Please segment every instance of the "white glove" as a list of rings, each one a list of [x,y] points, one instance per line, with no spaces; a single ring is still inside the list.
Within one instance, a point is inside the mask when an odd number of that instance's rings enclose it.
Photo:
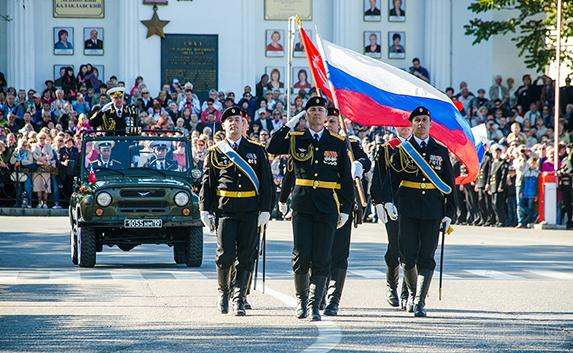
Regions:
[[[288,211],[288,207],[286,203],[278,202],[278,208],[281,213],[283,216],[284,217]]]
[[[307,111],[303,110],[289,120],[288,121],[285,125],[292,129],[297,125],[300,120],[306,113],[306,112]]]
[[[270,213],[266,211],[262,212],[261,212],[258,217],[258,226],[261,227],[265,226],[269,221],[270,219]]]
[[[449,227],[452,221],[450,217],[445,216],[442,220],[440,226],[440,230],[442,230],[442,229],[447,233]]]
[[[349,215],[345,213],[340,213],[340,219],[338,223],[337,228],[338,229],[342,228],[347,221],[348,221],[349,217]]]
[[[362,163],[361,163],[358,161],[354,161],[352,164],[351,172],[352,176],[352,179],[354,179],[357,177],[361,179],[362,179],[363,173],[363,168]]]
[[[383,205],[381,204],[377,204],[375,205],[376,213],[378,216],[378,223],[380,223],[384,224],[388,222],[388,217]]]
[[[395,221],[398,217],[398,213],[397,209],[394,205],[393,203],[388,202],[384,204],[384,208],[385,208],[388,215],[391,220]]]
[[[205,227],[209,228],[210,231],[213,231],[215,228],[215,224],[214,219],[210,212],[206,211],[201,211],[200,213],[200,217],[202,222],[205,226]]]

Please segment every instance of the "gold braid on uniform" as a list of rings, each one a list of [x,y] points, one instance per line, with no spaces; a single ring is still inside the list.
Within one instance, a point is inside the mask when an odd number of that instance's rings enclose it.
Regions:
[[[304,162],[312,158],[313,158],[314,154],[313,150],[313,146],[314,145],[310,144],[308,149],[309,151],[306,155],[297,153],[296,148],[296,139],[295,135],[291,135],[290,138],[289,149],[289,153],[293,159],[294,159],[300,162]]]
[[[398,147],[399,155],[399,162],[400,168],[396,168],[392,162],[395,155],[392,155],[389,159],[388,157],[389,153],[387,148],[385,148],[385,155],[387,162],[386,164],[392,168],[396,173],[405,172],[411,174],[418,174],[418,169],[406,152],[402,148]]]
[[[287,160],[287,164],[286,168],[287,172],[292,172],[294,167],[293,163],[292,158],[288,158]]]
[[[224,170],[229,168],[234,165],[232,164],[234,163],[229,163],[228,165],[224,165],[220,163],[216,157],[217,152],[216,151],[215,149],[212,149],[209,154],[209,159],[211,166],[219,170]]]

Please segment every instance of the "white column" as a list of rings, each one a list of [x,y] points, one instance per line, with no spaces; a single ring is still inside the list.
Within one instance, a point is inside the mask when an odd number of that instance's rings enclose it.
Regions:
[[[8,16],[12,19],[7,25],[8,38],[7,53],[7,63],[8,69],[6,75],[8,86],[13,86],[17,89],[25,89],[36,88],[35,76],[35,55],[42,55],[41,53],[36,54],[35,35],[35,23],[37,20],[34,13],[34,0],[13,0],[8,2]]]
[[[140,54],[139,56],[140,43],[143,39],[140,35],[140,29],[143,27],[139,21],[139,16],[140,2],[136,1],[121,1],[119,4],[120,22],[118,30],[119,36],[119,79],[124,81],[128,90],[132,87],[136,77],[141,75],[140,68]]]
[[[425,0],[425,51],[425,57],[421,58],[422,62],[422,66],[426,67],[430,73],[431,82],[437,88],[442,90],[451,85],[452,66],[451,57],[452,44],[451,41],[451,23],[452,19],[451,6],[451,0]]]
[[[332,30],[333,35],[332,39],[334,43],[346,48],[357,50],[360,50],[356,46],[357,41],[355,37],[359,39],[362,37],[357,36],[356,29],[361,18],[358,13],[361,9],[361,5],[355,1],[341,0],[334,0],[332,5],[333,7],[333,16],[332,20],[333,32]]]
[[[251,85],[254,95],[255,87],[255,82],[258,82],[259,77],[256,77],[257,73],[256,62],[253,58],[253,53],[257,52],[254,47],[255,40],[252,38],[256,38],[259,33],[256,33],[255,25],[257,12],[256,9],[256,1],[248,0],[242,0],[241,9],[241,17],[242,21],[241,26],[241,61],[242,65],[241,70],[241,86],[236,88],[235,92],[238,92],[238,97],[242,97],[243,87],[247,84]],[[224,74],[218,67],[218,75]],[[218,81],[221,82],[220,78]]]

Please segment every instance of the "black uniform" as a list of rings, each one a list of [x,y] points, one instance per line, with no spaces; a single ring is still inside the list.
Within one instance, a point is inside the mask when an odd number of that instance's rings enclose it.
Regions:
[[[295,184],[291,202],[293,213],[293,222],[294,244],[292,264],[295,275],[295,285],[299,301],[297,311],[299,318],[307,317],[306,305],[312,306],[313,316],[320,320],[319,307],[330,271],[331,261],[331,253],[337,225],[340,213],[350,214],[353,202],[353,185],[350,172],[350,162],[342,136],[334,135],[323,129],[321,138],[317,142],[308,128],[303,131],[290,132],[288,126],[284,126],[272,135],[267,148],[268,152],[274,154],[290,154],[293,161]],[[318,104],[325,106],[324,99],[315,97],[307,103],[307,108],[319,100]],[[309,286],[308,272],[312,268],[309,304],[308,302]]]
[[[476,182],[476,186],[478,195],[478,207],[477,211],[479,216],[479,220],[476,219],[475,225],[490,225],[494,224],[493,217],[494,219],[491,195],[487,192],[486,185],[488,184],[491,161],[491,154],[486,150],[481,163]]]
[[[393,196],[396,192],[399,185],[396,181],[389,179],[385,185],[385,180],[388,174],[389,160],[397,147],[401,142],[400,138],[395,138],[387,143],[379,145],[376,152],[374,163],[374,168],[370,193],[374,205],[379,204],[384,204],[384,197],[383,186],[391,186]],[[391,306],[399,306],[397,290],[399,279],[399,273],[400,257],[398,237],[398,220],[394,220],[388,219],[385,225],[388,241],[387,249],[384,257],[386,265],[387,299]],[[408,296],[408,290],[405,283],[403,281],[400,298],[401,297],[404,309]]]
[[[215,213],[217,222],[217,239],[216,262],[218,275],[219,293],[219,301],[224,300],[227,306],[230,289],[230,280],[231,266],[236,262],[236,271],[234,301],[243,306],[245,299],[249,278],[254,266],[254,260],[256,256],[258,235],[257,230],[258,217],[260,212],[270,212],[273,192],[270,166],[263,146],[242,137],[235,150],[252,168],[256,174],[260,183],[258,193],[254,185],[245,173],[238,168],[229,158],[216,147],[211,147],[205,160],[203,182],[200,194],[200,210]]]
[[[131,105],[132,106],[123,105],[120,109],[116,108],[112,101],[105,105],[100,109],[93,112],[89,120],[90,125],[95,128],[99,127],[103,130],[111,130],[126,131],[127,128],[134,128],[138,127],[137,120],[137,116],[135,106]]]
[[[567,230],[573,227],[573,169],[573,153],[570,154],[562,159],[562,165],[558,173],[559,190],[562,194],[563,200],[563,216],[567,215]]]
[[[441,220],[446,216],[453,220],[456,209],[453,191],[455,187],[453,170],[447,148],[435,141],[431,136],[426,141],[417,142],[414,135],[408,140],[412,146],[425,160],[441,180],[451,188],[452,192],[445,194],[438,190],[408,155],[400,148],[396,149],[391,158],[391,164],[390,179],[399,185],[398,189],[394,197],[399,215],[399,240],[400,254],[404,269],[404,277],[410,293],[410,302],[415,304],[411,309],[408,303],[408,310],[415,311],[416,316],[425,316],[425,298],[428,292],[436,262],[434,256],[438,244]],[[430,115],[426,108],[417,107],[410,116],[410,120],[419,115]],[[393,198],[390,193],[385,192],[385,202],[391,202]]]
[[[489,191],[492,196],[492,201],[493,209],[496,221],[496,226],[501,227],[506,226],[506,209],[505,205],[506,189],[506,182],[508,169],[505,160],[500,159],[498,160],[493,160],[490,167],[489,178]]]

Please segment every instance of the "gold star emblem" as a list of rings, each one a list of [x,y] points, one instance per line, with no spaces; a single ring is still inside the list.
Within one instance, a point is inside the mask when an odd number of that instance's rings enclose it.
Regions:
[[[155,5],[153,9],[154,13],[150,20],[141,21],[147,28],[147,38],[148,38],[154,35],[157,35],[162,38],[165,38],[164,27],[171,21],[165,21],[161,20],[157,14],[157,8]]]

